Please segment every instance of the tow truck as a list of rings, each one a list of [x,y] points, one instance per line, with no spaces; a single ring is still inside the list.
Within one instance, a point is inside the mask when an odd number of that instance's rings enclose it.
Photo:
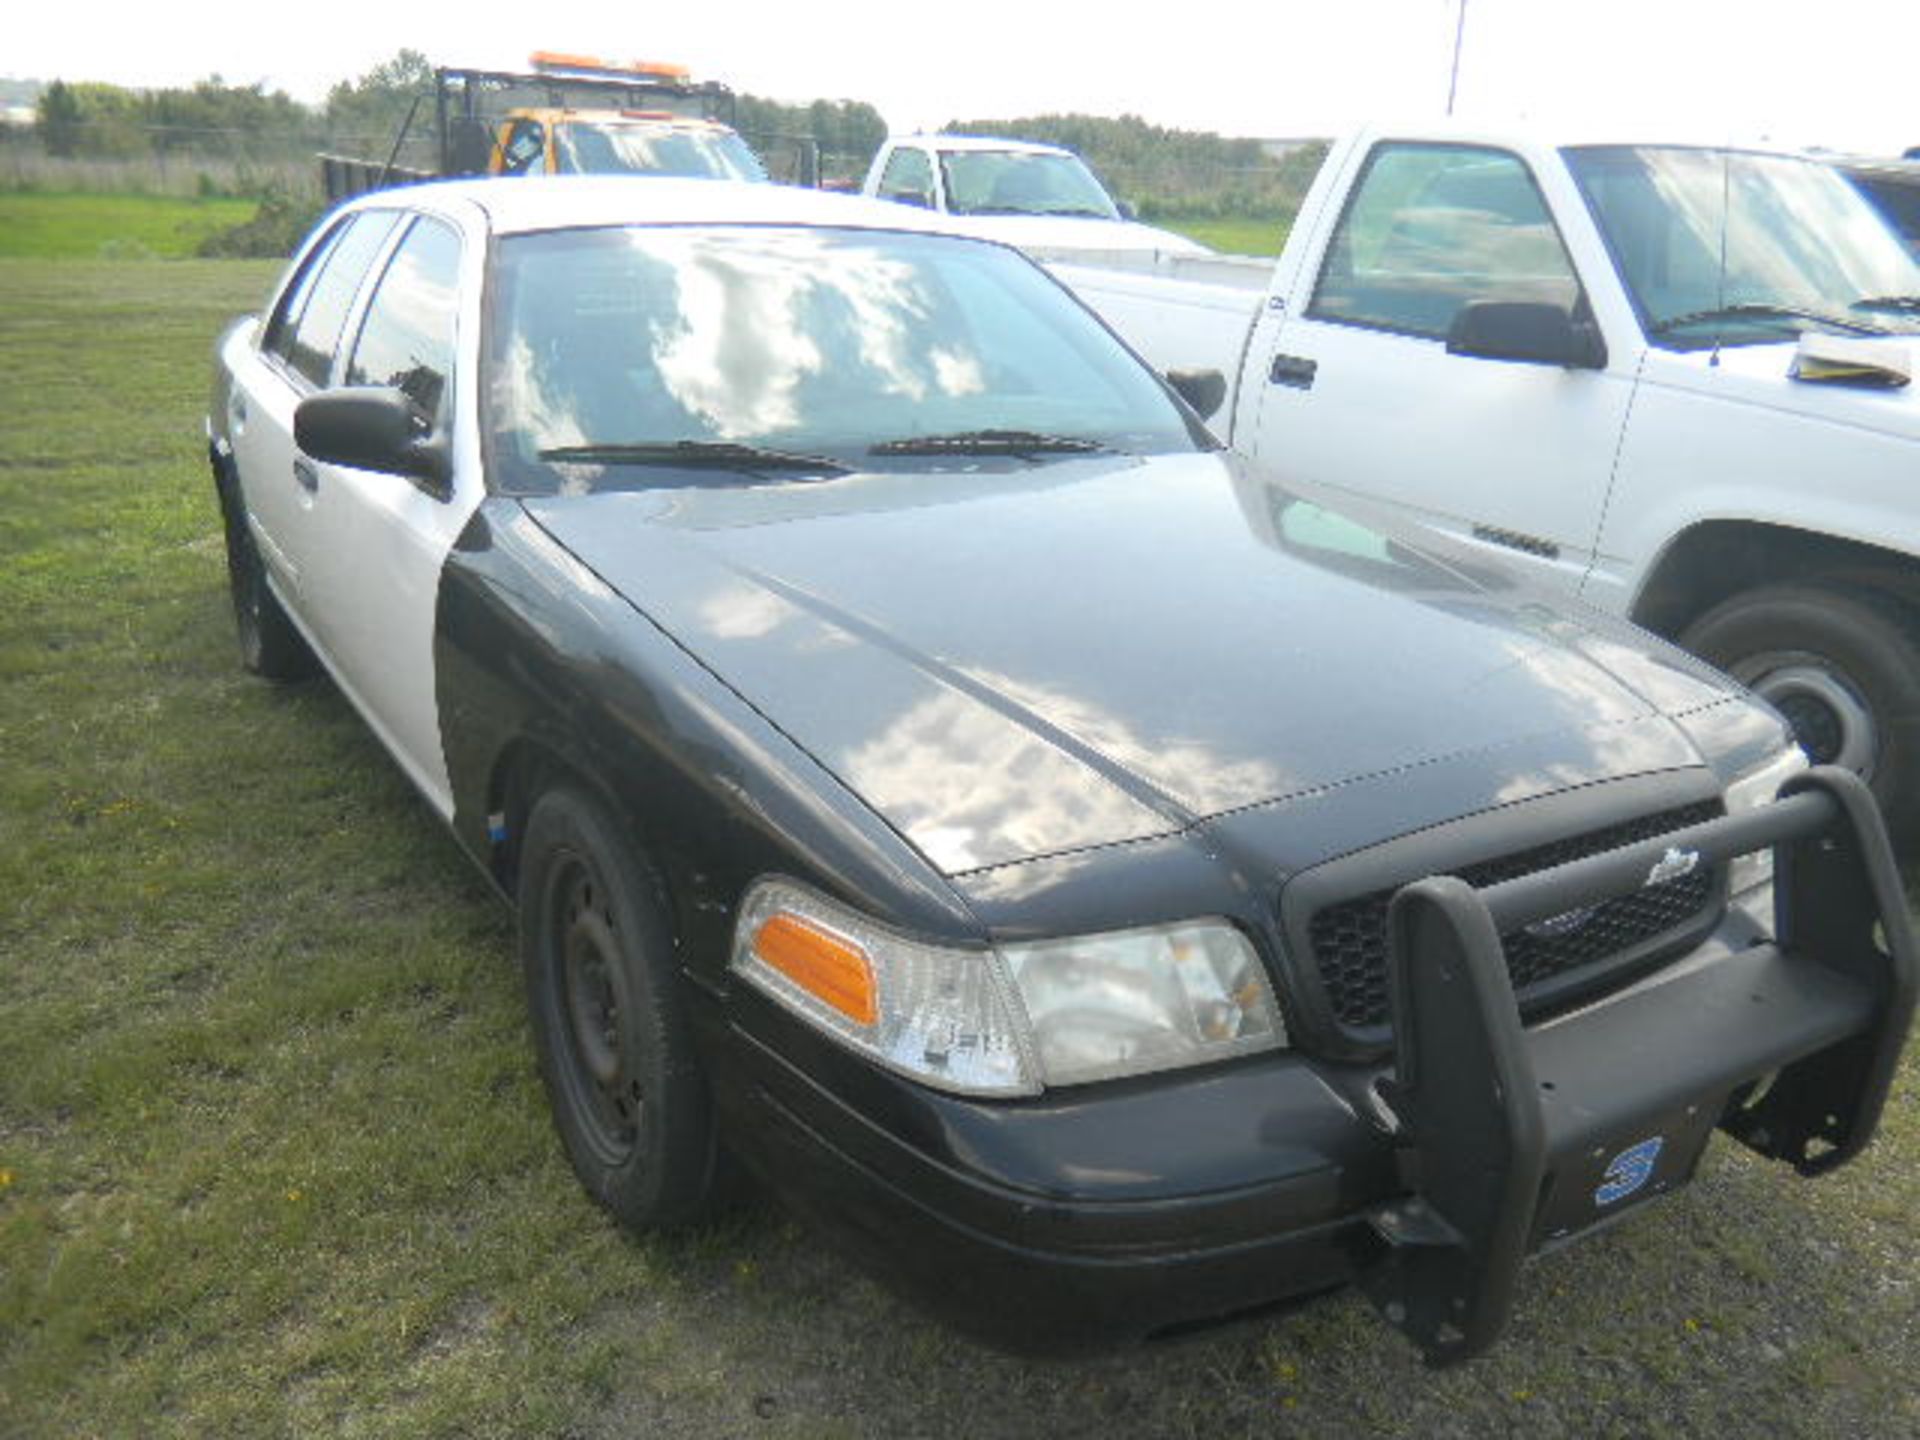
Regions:
[[[736,99],[730,88],[714,80],[696,81],[684,66],[652,61],[614,62],[587,56],[537,50],[530,57],[527,72],[437,67],[433,89],[417,95],[384,159],[323,153],[320,157],[325,192],[332,203],[377,189],[452,176],[581,173],[633,173],[759,181],[777,178],[805,185],[819,183],[818,147],[810,138],[761,136],[763,147],[780,162],[770,168],[736,129]],[[419,125],[431,100],[431,136]]]

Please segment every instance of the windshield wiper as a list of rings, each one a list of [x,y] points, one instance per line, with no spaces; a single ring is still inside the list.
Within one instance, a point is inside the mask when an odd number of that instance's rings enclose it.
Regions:
[[[1887,334],[1886,330],[1855,319],[1776,303],[1755,301],[1734,303],[1687,312],[1658,321],[1649,327],[1650,334],[1662,335],[1683,327],[1717,320],[1764,319],[1797,320],[1826,325],[1855,334],[1866,335]]]
[[[1850,308],[1857,310],[1884,310],[1911,313],[1920,312],[1920,295],[1888,295],[1890,296],[1866,297],[1852,302]]]
[[[924,455],[961,454],[1029,456],[1045,453],[1076,454],[1097,452],[1109,448],[1099,442],[1081,437],[1062,436],[1017,429],[981,429],[946,434],[913,436],[881,442],[870,447],[869,453],[876,455]]]
[[[608,443],[559,446],[538,451],[540,460],[615,465],[651,465],[755,471],[780,471],[831,474],[847,473],[852,467],[834,458],[725,441],[682,440],[666,442]]]

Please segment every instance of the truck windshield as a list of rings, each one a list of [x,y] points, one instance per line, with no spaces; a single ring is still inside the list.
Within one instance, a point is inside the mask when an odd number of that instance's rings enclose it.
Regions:
[[[556,160],[559,173],[614,174],[628,173],[765,182],[768,177],[756,157],[736,133],[723,130],[700,130],[645,123],[571,122],[556,127]]]
[[[975,215],[1020,214],[1076,216],[1114,220],[1120,218],[1111,199],[1082,161],[1072,155],[1010,151],[943,151],[941,156],[950,213]]]
[[[1654,344],[1677,351],[1782,341],[1806,331],[1864,334],[1920,331],[1920,320],[1899,301],[1920,295],[1920,267],[1874,208],[1830,165],[1792,157],[1696,148],[1607,146],[1569,148],[1565,154]]]
[[[742,483],[766,475],[826,477],[838,469],[959,470],[1066,463],[1091,452],[1160,453],[1214,448],[1214,442],[1176,406],[1161,383],[1043,272],[1010,249],[956,238],[888,232],[770,226],[622,226],[508,236],[496,249],[485,375],[493,484],[510,493]]]

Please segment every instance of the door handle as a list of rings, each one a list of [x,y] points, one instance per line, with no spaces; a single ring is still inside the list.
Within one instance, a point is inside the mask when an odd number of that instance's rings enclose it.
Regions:
[[[294,479],[299,486],[309,494],[316,493],[318,488],[318,474],[311,462],[302,456],[294,460],[292,467]]]
[[[1314,384],[1317,372],[1317,360],[1289,355],[1276,354],[1273,358],[1270,371],[1270,379],[1272,383],[1300,389],[1310,389]]]

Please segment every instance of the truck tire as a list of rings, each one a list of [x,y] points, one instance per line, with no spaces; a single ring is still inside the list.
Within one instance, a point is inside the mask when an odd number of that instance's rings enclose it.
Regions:
[[[679,994],[671,929],[653,876],[619,825],[583,790],[562,782],[535,802],[525,828],[518,884],[519,947],[539,1063],[557,1129],[583,1188],[624,1226],[639,1232],[696,1222],[713,1208],[721,1162],[712,1107]]]
[[[1911,842],[1920,823],[1920,650],[1912,617],[1898,603],[1871,591],[1787,584],[1757,588],[1730,598],[1699,617],[1679,636],[1680,645],[1723,669],[1780,708],[1813,762],[1845,765],[1867,780],[1894,835]]]

